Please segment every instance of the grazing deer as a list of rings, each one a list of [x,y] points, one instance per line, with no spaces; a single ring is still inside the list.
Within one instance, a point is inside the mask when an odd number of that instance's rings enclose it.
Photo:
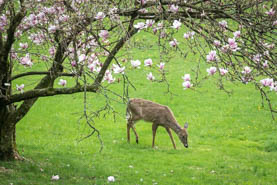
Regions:
[[[128,119],[127,126],[127,138],[129,143],[130,141],[130,129],[131,127],[136,137],[136,143],[138,143],[138,136],[134,126],[136,122],[136,121],[143,120],[148,122],[152,122],[152,130],[153,134],[152,147],[154,147],[155,143],[155,137],[158,126],[163,126],[167,131],[169,135],[173,145],[174,149],[176,149],[176,146],[170,130],[171,129],[177,134],[180,140],[184,145],[187,149],[188,145],[187,139],[188,135],[186,129],[188,126],[187,122],[184,127],[183,129],[177,122],[172,112],[169,107],[152,102],[147,100],[136,98],[134,99],[130,99],[127,105],[126,116],[127,121]]]

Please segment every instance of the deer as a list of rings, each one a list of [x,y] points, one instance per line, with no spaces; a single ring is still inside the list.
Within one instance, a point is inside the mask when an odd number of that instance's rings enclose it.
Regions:
[[[171,131],[172,129],[176,133],[182,143],[183,143],[184,147],[188,148],[188,132],[187,134],[188,123],[185,123],[183,128],[179,125],[175,118],[171,109],[167,106],[156,103],[148,100],[137,98],[133,98],[128,101],[126,110],[127,128],[127,140],[130,144],[130,129],[132,129],[136,137],[136,142],[138,145],[139,138],[135,128],[136,121],[143,120],[147,122],[152,122],[152,135],[153,133],[152,148],[156,147],[155,146],[155,140],[156,132],[159,125],[165,128],[170,138],[173,145],[174,149],[176,149],[176,145],[173,137]]]

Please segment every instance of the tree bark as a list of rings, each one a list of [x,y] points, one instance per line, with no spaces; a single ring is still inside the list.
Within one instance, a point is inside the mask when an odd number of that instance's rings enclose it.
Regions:
[[[11,106],[0,106],[0,159],[1,161],[14,160],[22,159],[19,155],[16,146],[16,130],[15,125],[17,124],[9,122],[7,119],[9,116],[9,115],[13,113],[15,109],[13,105],[9,105]]]

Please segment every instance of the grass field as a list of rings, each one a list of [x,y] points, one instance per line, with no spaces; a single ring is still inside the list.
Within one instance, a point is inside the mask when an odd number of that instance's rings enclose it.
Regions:
[[[172,110],[181,126],[189,121],[189,148],[185,149],[173,132],[178,150],[174,150],[165,129],[159,128],[157,133],[155,150],[151,148],[152,136],[151,124],[140,121],[137,125],[137,131],[140,137],[139,144],[135,144],[135,138],[133,134],[129,145],[126,140],[125,104],[111,101],[111,105],[118,113],[115,119],[112,113],[95,118],[94,126],[100,131],[104,146],[103,151],[99,153],[100,143],[95,135],[81,142],[77,142],[80,138],[85,137],[91,131],[81,117],[83,109],[83,94],[79,94],[46,98],[41,98],[34,106],[28,114],[17,126],[17,146],[20,153],[27,160],[12,162],[0,162],[0,185],[20,184],[31,185],[64,184],[68,185],[75,184],[85,185],[90,184],[126,184],[130,185],[141,184],[147,185],[152,184],[179,185],[188,184],[250,184],[277,184],[277,122],[273,121],[267,107],[262,108],[260,95],[252,85],[233,84],[227,83],[226,87],[233,90],[233,94],[230,96],[217,88],[212,77],[194,90],[183,90],[181,76],[188,72],[192,64],[177,57],[172,63],[166,64],[166,68],[169,72],[168,79],[171,91],[174,95],[166,93],[168,87],[164,84],[152,83],[146,80],[146,72],[142,73],[138,70],[133,72],[127,72],[131,81],[136,85],[137,90],[129,90],[130,97],[140,97],[168,105]],[[88,94],[88,105],[89,111],[95,110],[105,104],[105,99],[100,94]],[[150,51],[145,55],[135,50],[131,55],[136,59],[159,58]],[[122,87],[118,83],[109,87],[119,92]],[[277,107],[277,94],[272,94],[274,107]],[[59,175],[61,180],[55,181],[51,180],[52,175]],[[111,183],[107,181],[108,176],[115,176],[115,182]],[[187,61],[193,61],[192,55]]]

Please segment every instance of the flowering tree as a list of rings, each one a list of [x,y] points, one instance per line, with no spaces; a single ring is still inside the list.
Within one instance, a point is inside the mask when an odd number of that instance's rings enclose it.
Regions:
[[[20,159],[20,157],[16,149],[16,124],[21,120],[40,97],[87,92],[100,93],[105,87],[104,83],[113,84],[116,80],[115,75],[121,74],[123,83],[129,83],[128,77],[124,74],[125,70],[140,70],[142,64],[141,59],[126,60],[116,54],[126,45],[133,46],[131,37],[139,32],[147,31],[156,36],[161,58],[159,63],[154,65],[151,57],[145,60],[144,65],[154,70],[145,77],[151,81],[156,81],[157,70],[165,82],[167,77],[164,71],[169,60],[166,56],[167,52],[178,51],[183,57],[187,57],[181,46],[185,45],[189,47],[191,53],[197,53],[201,56],[198,62],[205,62],[211,66],[206,71],[208,76],[215,75],[220,83],[220,88],[224,89],[223,79],[245,83],[253,83],[267,101],[272,112],[276,112],[272,107],[268,93],[273,93],[277,91],[277,79],[276,48],[275,50],[277,20],[275,11],[277,5],[272,1],[251,0],[239,1],[229,0],[225,1],[217,0],[189,0],[185,1],[169,0],[114,1],[100,0],[0,0],[0,160]],[[184,90],[197,86],[205,77],[201,77],[199,68],[193,71],[196,77],[192,80],[190,74],[184,74]],[[36,85],[18,83],[26,78],[37,78]],[[70,86],[64,79],[65,75],[73,78]],[[183,32],[183,39],[175,38],[176,32]],[[89,126],[94,129],[92,133],[98,131],[88,122]]]

